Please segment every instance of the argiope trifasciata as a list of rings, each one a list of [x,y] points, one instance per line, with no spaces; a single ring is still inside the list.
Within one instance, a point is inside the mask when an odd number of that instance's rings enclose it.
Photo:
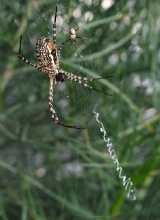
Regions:
[[[49,101],[48,99],[49,106],[49,110],[51,114],[51,118],[55,124],[70,128],[82,129],[81,128],[81,127],[74,125],[67,125],[62,122],[57,114],[55,110],[54,104],[53,93],[54,88],[57,83],[58,82],[62,82],[66,80],[68,80],[76,82],[80,84],[85,87],[92,89],[92,88],[93,87],[88,84],[94,79],[88,79],[85,77],[78,76],[71,73],[67,72],[62,69],[60,69],[58,53],[60,49],[57,45],[56,40],[56,27],[57,9],[57,5],[56,8],[53,26],[53,39],[46,38],[46,37],[38,39],[36,44],[36,48],[37,64],[32,64],[28,59],[24,57],[21,49],[22,35],[20,38],[20,43],[19,47],[18,58],[22,60],[23,62],[32,66],[42,72],[48,75],[49,79]]]

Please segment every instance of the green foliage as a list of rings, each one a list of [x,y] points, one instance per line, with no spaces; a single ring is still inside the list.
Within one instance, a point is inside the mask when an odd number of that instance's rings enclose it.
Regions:
[[[59,21],[63,21],[61,26],[58,25],[58,40],[59,44],[65,41],[70,26],[79,27],[80,38],[77,43],[66,42],[62,50],[61,65],[65,70],[88,77],[104,77],[94,82],[94,87],[102,92],[89,91],[68,81],[57,86],[55,96],[57,110],[67,123],[77,123],[83,126],[87,124],[87,129],[83,131],[68,129],[54,125],[50,120],[48,114],[48,77],[30,67],[22,63],[16,56],[19,44],[19,36],[23,34],[23,52],[30,61],[36,62],[34,50],[36,39],[41,36],[51,36],[51,17],[54,13],[56,1],[44,0],[15,1],[1,0],[0,15],[1,24],[0,29],[0,178],[0,219],[4,220],[13,219],[19,219],[24,220],[28,219],[45,220],[55,219],[62,220],[75,220],[93,219],[100,220],[117,219],[121,220],[136,219],[152,219],[156,220],[160,219],[159,209],[160,199],[159,189],[160,147],[159,123],[160,119],[160,74],[160,57],[159,16],[160,6],[159,1],[139,0],[115,0],[110,8],[104,9],[104,2],[112,2],[112,1],[81,0],[59,1],[58,6]],[[127,175],[131,177],[137,189],[137,201],[126,201],[124,190],[116,174],[114,165],[105,152],[105,147],[92,112],[95,107],[100,112],[102,120],[108,130],[114,144],[121,163]]]

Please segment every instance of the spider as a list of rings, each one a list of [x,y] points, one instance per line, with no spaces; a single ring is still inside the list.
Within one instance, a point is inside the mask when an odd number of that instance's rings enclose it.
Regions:
[[[36,43],[36,49],[37,63],[35,64],[32,63],[23,55],[21,47],[22,41],[22,36],[20,36],[19,50],[17,55],[19,59],[23,61],[25,63],[32,66],[43,73],[48,75],[49,79],[49,95],[48,99],[49,111],[50,112],[52,121],[57,125],[60,125],[68,128],[83,129],[85,129],[81,127],[76,125],[70,125],[66,124],[61,120],[56,112],[54,105],[54,89],[58,81],[59,82],[63,82],[67,80],[73,81],[85,87],[92,89],[92,87],[88,83],[95,79],[89,79],[86,77],[81,77],[69,72],[67,72],[60,68],[59,62],[59,58],[58,53],[60,49],[61,48],[57,46],[56,39],[56,27],[57,9],[57,5],[56,7],[55,14],[52,29],[53,34],[52,39],[47,38],[45,37],[38,39]]]
[[[77,28],[73,28],[73,27],[69,29],[69,40],[73,42],[75,42],[79,39],[81,39],[81,37],[77,35],[77,33],[79,30],[78,26]]]

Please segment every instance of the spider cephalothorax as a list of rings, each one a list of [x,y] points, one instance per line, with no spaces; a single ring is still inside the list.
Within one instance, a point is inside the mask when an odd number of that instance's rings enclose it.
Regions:
[[[56,39],[56,25],[57,9],[57,5],[56,7],[56,11],[53,26],[53,39],[46,38],[46,37],[38,39],[36,45],[37,64],[32,64],[29,60],[24,57],[21,48],[22,35],[20,41],[20,45],[18,55],[19,59],[20,59],[27,64],[31,65],[32,66],[42,72],[48,75],[50,84],[49,85],[49,110],[51,114],[51,118],[54,122],[56,124],[61,125],[65,127],[80,129],[81,127],[73,125],[67,125],[62,122],[57,114],[55,110],[54,103],[54,88],[57,82],[62,82],[66,80],[68,80],[76,82],[80,84],[85,87],[92,88],[89,84],[89,82],[93,80],[92,79],[88,79],[85,77],[78,76],[73,74],[74,73],[69,73],[61,69],[60,69],[58,52],[60,47],[57,46]]]

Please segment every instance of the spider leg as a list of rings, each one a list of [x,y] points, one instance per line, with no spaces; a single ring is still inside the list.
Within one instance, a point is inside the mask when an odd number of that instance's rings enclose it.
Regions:
[[[49,82],[50,80],[49,89],[49,98],[48,102],[49,106],[49,110],[51,114],[51,118],[54,123],[61,126],[69,128],[80,129],[86,129],[81,127],[80,126],[74,125],[67,125],[65,124],[61,121],[60,120],[55,110],[53,103],[53,94],[54,86],[54,82],[56,82],[54,78],[51,76],[49,76]]]
[[[67,72],[62,70],[60,70],[57,76],[57,79],[59,75],[60,77],[59,76],[60,80],[57,81],[61,81],[68,80],[76,82],[85,87],[92,89],[92,87],[93,86],[89,85],[89,82],[93,81],[93,79],[88,79],[87,77],[83,77],[75,75],[72,73]]]
[[[91,85],[89,84],[92,82],[96,80],[103,79],[107,79],[103,77],[94,78],[90,78],[78,76],[72,73],[67,72],[62,70],[60,70],[58,74],[56,76],[56,80],[61,82],[65,82],[63,81],[68,80],[76,82],[81,85],[92,90],[97,92],[100,93],[104,94],[108,96],[109,96],[113,95],[109,93],[98,89],[94,87]],[[111,76],[106,77],[108,78]]]
[[[56,45],[56,25],[57,11],[57,6],[56,4],[56,9],[55,14],[53,26],[52,29],[53,27],[53,41]]]
[[[32,66],[37,69],[38,69],[38,65],[32,63],[26,58],[24,56],[22,52],[22,45],[21,47],[22,43],[22,36],[21,34],[20,39],[19,50],[17,54],[18,58],[24,62],[25,63]]]

